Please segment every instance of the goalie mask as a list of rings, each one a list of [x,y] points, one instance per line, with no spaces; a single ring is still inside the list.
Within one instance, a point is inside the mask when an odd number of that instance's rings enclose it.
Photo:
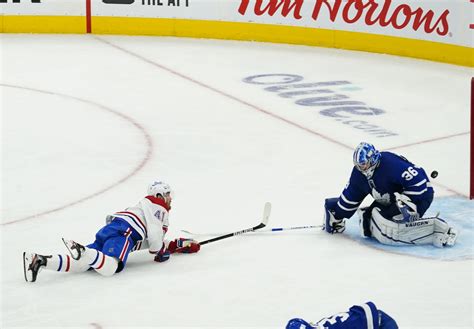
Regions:
[[[355,167],[368,178],[370,179],[373,175],[376,168],[379,165],[381,156],[380,152],[371,144],[363,142],[361,142],[356,148],[353,155],[353,162]]]
[[[171,189],[170,185],[164,182],[157,180],[151,183],[148,187],[147,195],[156,197],[160,197],[164,199],[169,206],[174,195],[173,191]]]

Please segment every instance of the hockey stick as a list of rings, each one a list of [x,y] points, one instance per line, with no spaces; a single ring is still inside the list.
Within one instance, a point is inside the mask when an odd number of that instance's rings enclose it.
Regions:
[[[287,227],[280,227],[270,228],[267,230],[263,230],[269,232],[280,231],[295,230],[306,229],[321,228],[324,226],[322,225],[308,225],[310,226],[305,226]]]
[[[276,227],[264,229],[258,231],[263,233],[266,232],[287,231],[291,230],[310,229],[321,228],[324,226],[322,225],[310,225],[306,226],[286,227]],[[221,235],[224,233],[215,233],[217,232],[211,233],[195,233],[185,230],[181,230],[181,231],[190,235],[199,236],[206,236]]]
[[[222,235],[214,238],[199,242],[201,246],[206,244],[224,239],[254,231],[258,230],[265,227],[267,225],[269,218],[271,210],[271,204],[270,202],[266,202],[264,207],[263,216],[262,222],[254,227],[235,232]]]

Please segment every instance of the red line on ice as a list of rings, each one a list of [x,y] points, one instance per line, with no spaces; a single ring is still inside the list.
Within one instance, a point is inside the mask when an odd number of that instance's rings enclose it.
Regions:
[[[63,210],[89,200],[106,192],[123,183],[140,171],[151,158],[153,149],[153,143],[150,136],[143,126],[130,117],[113,109],[95,102],[74,96],[59,93],[55,92],[20,86],[5,84],[0,83],[0,86],[25,90],[71,99],[90,105],[113,114],[125,120],[137,128],[141,132],[144,137],[147,150],[140,162],[130,173],[118,180],[96,192],[56,208],[45,211],[17,219],[10,220],[0,225],[8,225],[40,217]]]
[[[104,39],[96,38],[98,40],[111,46],[112,47],[139,59],[151,65],[166,71],[170,73],[223,96],[238,102],[249,107],[295,127],[317,136],[351,151],[354,150],[352,146],[345,144],[325,135],[273,113],[230,94],[190,77],[176,71],[163,65],[146,58],[140,55],[110,42]],[[460,136],[467,133],[458,133],[460,134],[451,135],[427,140],[390,148],[390,150],[411,146],[447,139],[456,136]],[[455,195],[465,196],[467,195],[437,183],[435,184],[444,188]],[[474,3],[474,0],[470,1]]]

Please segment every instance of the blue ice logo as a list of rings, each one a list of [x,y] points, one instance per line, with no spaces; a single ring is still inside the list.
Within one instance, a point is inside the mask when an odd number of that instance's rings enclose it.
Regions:
[[[359,116],[376,116],[386,113],[382,109],[371,107],[361,101],[354,100],[346,93],[360,90],[360,88],[345,80],[301,83],[304,78],[302,76],[289,74],[264,74],[244,78],[243,81],[247,83],[267,86],[263,90],[276,93],[283,98],[296,98],[295,104],[307,107],[317,107],[322,108],[319,112],[319,114],[329,117],[344,124],[363,131],[377,137],[382,137],[397,136],[398,134],[387,130],[379,126],[360,119]]]

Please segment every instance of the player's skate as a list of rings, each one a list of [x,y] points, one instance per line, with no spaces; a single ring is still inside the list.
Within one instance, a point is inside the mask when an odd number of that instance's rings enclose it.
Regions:
[[[45,256],[33,253],[29,253],[23,252],[24,274],[26,282],[35,282],[38,274],[42,268],[42,267],[46,266],[47,262],[47,256]]]
[[[446,234],[445,244],[444,242],[443,246],[453,246],[455,243],[457,238],[458,232],[453,228],[451,226]]]
[[[73,259],[78,260],[80,259],[82,255],[85,251],[85,247],[78,243],[72,240],[66,240],[63,238],[62,237],[63,242],[70,253]]]
[[[446,233],[442,234],[435,234],[435,235],[433,243],[436,247],[440,247],[440,248],[448,246],[453,246],[455,243],[457,238],[458,232],[454,228],[450,227]]]

